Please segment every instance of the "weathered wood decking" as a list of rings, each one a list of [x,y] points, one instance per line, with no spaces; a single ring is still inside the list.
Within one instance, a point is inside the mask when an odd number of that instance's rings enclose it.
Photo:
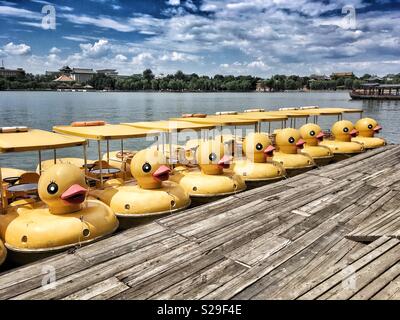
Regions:
[[[172,215],[142,227],[131,229],[89,246],[2,274],[0,278],[0,298],[5,299],[204,299],[378,299],[400,298],[400,242],[397,238],[400,230],[400,146],[391,145],[290,179],[235,195],[220,201]],[[43,273],[50,267],[55,267],[57,282],[55,288],[42,288]],[[368,241],[363,243],[354,240]]]

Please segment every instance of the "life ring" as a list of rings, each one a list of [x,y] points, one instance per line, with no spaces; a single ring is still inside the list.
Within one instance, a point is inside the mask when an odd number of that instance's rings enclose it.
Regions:
[[[22,132],[26,132],[28,131],[28,127],[24,126],[20,126],[18,127],[0,127],[0,133],[13,133]]]
[[[255,109],[248,109],[244,110],[244,113],[255,112],[263,112],[266,110],[262,108],[257,108]]]
[[[102,126],[106,125],[106,122],[104,121],[79,121],[75,122],[72,122],[71,125],[73,127],[79,127],[96,126]]]

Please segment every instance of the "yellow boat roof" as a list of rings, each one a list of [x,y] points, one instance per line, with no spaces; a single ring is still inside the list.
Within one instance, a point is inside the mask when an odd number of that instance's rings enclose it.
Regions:
[[[122,125],[131,126],[142,128],[159,130],[164,131],[170,132],[175,131],[180,131],[189,129],[198,131],[202,129],[211,129],[215,128],[215,125],[208,123],[196,123],[188,121],[164,120],[159,121],[143,122],[126,123],[122,123]]]
[[[37,129],[27,129],[29,130],[26,132],[0,133],[0,153],[34,151],[80,146],[86,144],[86,140],[77,137],[73,137]]]
[[[171,118],[171,120],[178,121],[187,121],[199,124],[211,124],[215,126],[225,126],[246,125],[250,125],[254,124],[258,122],[257,120],[242,118],[244,117],[239,117],[236,115],[207,115],[207,117],[205,118],[190,117],[188,118]]]
[[[272,114],[269,112],[261,112],[255,111],[257,112],[247,112],[238,114],[237,117],[241,117],[243,119],[252,119],[252,120],[269,122],[278,121],[283,121],[288,119],[287,115],[281,114]]]
[[[290,110],[290,112],[300,114],[306,114],[311,116],[316,115],[339,115],[345,113],[360,113],[364,111],[361,109],[340,108],[315,108],[317,109]],[[285,111],[278,111],[281,112],[287,112]]]
[[[156,134],[160,133],[160,130],[153,130],[116,124],[106,124],[108,125],[96,126],[75,127],[71,126],[54,126],[53,129],[56,132],[75,136],[87,139],[96,140],[113,140],[118,139],[137,138],[144,137],[150,134]]]

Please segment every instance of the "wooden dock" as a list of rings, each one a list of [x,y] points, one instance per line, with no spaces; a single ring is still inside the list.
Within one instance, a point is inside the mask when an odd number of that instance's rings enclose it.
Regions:
[[[171,215],[144,226],[128,230],[91,245],[4,273],[0,277],[0,299],[400,299],[400,145],[390,145],[277,183],[244,192],[219,201]],[[55,286],[42,287],[46,271],[55,270],[56,281]]]

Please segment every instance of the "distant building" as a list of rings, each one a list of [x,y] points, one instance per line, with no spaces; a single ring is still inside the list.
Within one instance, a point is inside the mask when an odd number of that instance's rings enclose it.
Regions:
[[[81,83],[86,82],[92,79],[95,74],[96,74],[94,70],[93,69],[77,68],[73,68],[70,74],[72,79],[77,82]]]
[[[353,72],[339,72],[335,73],[332,73],[332,75],[330,77],[335,80],[335,79],[342,78],[354,78],[355,76]]]
[[[97,74],[101,74],[112,77],[117,77],[118,75],[118,71],[117,73],[116,69],[102,69],[100,70],[96,70],[97,72]]]
[[[68,66],[63,66],[60,70],[59,68],[59,72],[62,74],[66,75],[70,75],[72,71],[72,69]]]
[[[0,76],[7,78],[14,77],[18,78],[20,77],[24,77],[26,73],[23,68],[18,68],[14,70],[12,69],[7,69],[3,67],[0,67]]]
[[[258,92],[262,92],[271,91],[271,88],[268,87],[264,81],[260,80],[261,81],[257,81],[256,86],[256,91]]]
[[[62,75],[58,77],[58,78],[54,80],[52,81],[59,82],[72,82],[75,80],[70,76],[66,75]]]

